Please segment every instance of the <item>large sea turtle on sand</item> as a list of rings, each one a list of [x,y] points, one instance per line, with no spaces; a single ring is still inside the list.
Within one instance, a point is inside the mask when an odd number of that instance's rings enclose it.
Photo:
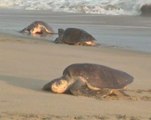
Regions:
[[[133,81],[133,77],[127,73],[122,71],[111,68],[103,65],[86,63],[76,63],[78,64],[73,64],[64,69],[62,77],[55,79],[45,85],[44,84],[43,90],[50,91],[54,93],[61,93],[59,94],[65,93],[69,93],[75,95],[81,95],[81,92],[85,94],[89,94],[90,93],[86,90],[88,89],[92,91],[100,91],[100,93],[103,96],[113,95],[113,94],[118,96],[119,95],[125,96],[126,94],[122,91],[120,90],[122,89]],[[95,92],[90,92],[93,93]]]
[[[90,46],[94,46],[96,45],[95,38],[87,32],[81,29],[77,28],[66,28],[68,29],[63,30],[65,29],[58,29],[58,35],[60,35],[56,38],[55,43],[63,43],[71,45],[77,45]]]
[[[42,35],[53,34],[54,32],[52,28],[46,23],[42,21],[35,21],[28,26],[22,30],[21,29],[20,33],[24,33],[34,35]]]

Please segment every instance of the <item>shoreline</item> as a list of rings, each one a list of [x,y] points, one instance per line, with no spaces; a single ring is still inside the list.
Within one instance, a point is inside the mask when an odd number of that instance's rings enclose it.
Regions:
[[[17,32],[12,33],[0,32],[0,37],[1,37],[0,41],[10,41],[10,43],[12,39],[12,42],[18,42],[16,41],[23,42],[35,43],[46,44],[51,44],[65,46],[63,45],[68,46],[75,47],[74,45],[60,44],[59,42],[58,44],[54,43],[54,39],[55,39],[57,35],[53,35],[49,37],[50,36],[46,37],[34,36],[26,35],[19,33],[15,33]],[[97,48],[112,49],[114,52],[114,50],[117,51],[124,51],[140,54],[151,54],[151,52],[141,51],[128,48],[124,48],[119,46],[111,45],[104,44],[104,43],[102,44],[97,41],[96,40],[97,45],[96,46],[92,46],[92,47],[93,48]],[[91,46],[77,46],[80,47],[91,47]]]
[[[49,11],[38,11],[40,12],[33,11],[29,11],[21,10],[23,11],[11,10],[1,10],[0,13],[1,18],[0,23],[0,33],[7,33],[9,34],[21,36],[18,32],[33,22],[38,20],[43,21],[47,23],[53,28],[56,33],[58,32],[58,28],[62,28],[64,29],[72,27],[83,29],[93,35],[95,39],[96,39],[98,43],[108,46],[112,46],[135,50],[147,52],[151,52],[151,44],[150,40],[151,36],[150,32],[151,26],[151,17],[133,16],[113,16],[99,15],[81,14],[61,13],[57,13]],[[55,36],[51,38],[47,38],[51,41],[55,40]]]

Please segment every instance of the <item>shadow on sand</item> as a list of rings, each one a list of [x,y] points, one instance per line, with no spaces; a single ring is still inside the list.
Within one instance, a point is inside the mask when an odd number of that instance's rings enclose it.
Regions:
[[[11,85],[23,88],[30,89],[36,91],[41,91],[43,86],[46,82],[45,80],[36,79],[30,78],[20,77],[8,75],[0,75],[0,81],[2,81],[6,82]]]

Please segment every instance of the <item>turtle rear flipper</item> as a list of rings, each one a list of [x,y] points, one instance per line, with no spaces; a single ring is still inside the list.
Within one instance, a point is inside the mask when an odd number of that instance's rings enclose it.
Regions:
[[[117,89],[111,89],[108,93],[103,95],[102,98],[105,99],[110,99],[114,100],[123,99],[131,100],[132,99],[130,95],[126,94],[121,88],[121,90]]]

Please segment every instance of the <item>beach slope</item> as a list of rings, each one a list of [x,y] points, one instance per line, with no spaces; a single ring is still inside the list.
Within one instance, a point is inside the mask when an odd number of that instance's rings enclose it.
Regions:
[[[123,119],[129,119],[134,120],[143,119],[147,120],[151,119],[151,89],[150,91],[151,79],[150,81],[151,75],[150,73],[151,69],[151,54],[145,53],[136,52],[128,51],[116,48],[106,47],[91,47],[73,46],[56,44],[49,42],[45,42],[30,40],[30,38],[26,38],[13,36],[6,34],[0,34],[0,116],[2,120],[9,119],[19,120],[23,119],[34,120],[32,119],[41,120],[47,119],[62,120],[85,120],[89,119],[94,120],[103,120],[108,119],[112,120]],[[116,100],[98,100],[98,99],[81,96],[75,96],[60,94],[53,94],[48,92],[42,91],[42,87],[47,83],[53,79],[61,76],[64,68],[73,63],[95,63],[104,65],[119,69],[129,73],[134,77],[134,82],[128,86],[129,91],[127,93],[138,98],[139,99],[133,100],[126,100],[122,99]]]

